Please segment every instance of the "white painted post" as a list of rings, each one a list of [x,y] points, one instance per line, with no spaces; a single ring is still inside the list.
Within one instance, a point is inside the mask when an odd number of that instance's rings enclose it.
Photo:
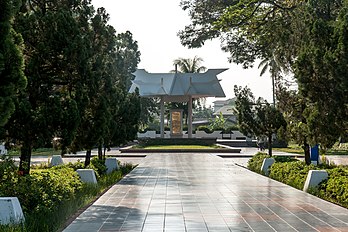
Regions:
[[[117,158],[111,157],[110,158],[106,158],[105,160],[105,164],[107,168],[106,174],[107,173],[108,174],[115,170],[118,170],[119,169],[118,164]]]
[[[164,101],[163,97],[161,97],[160,106],[160,118],[161,118],[160,122],[160,126],[161,138],[164,138]]]
[[[0,224],[4,225],[11,224],[19,224],[25,221],[21,206],[17,197],[0,197]]]
[[[83,182],[97,184],[97,180],[96,178],[95,171],[92,169],[77,169],[76,171],[80,177],[81,181]]]
[[[63,165],[64,163],[61,155],[53,155],[51,159],[51,166],[54,166]]]
[[[319,183],[328,178],[328,174],[326,170],[310,170],[308,173],[304,186],[303,191],[307,192],[310,187],[316,187],[320,184]]]
[[[261,172],[265,174],[267,177],[269,174],[269,169],[271,165],[275,162],[275,159],[273,158],[265,158],[263,161],[261,168]]]

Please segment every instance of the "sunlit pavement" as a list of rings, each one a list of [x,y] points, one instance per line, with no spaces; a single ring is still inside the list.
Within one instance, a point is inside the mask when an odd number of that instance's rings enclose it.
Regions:
[[[66,228],[64,232],[125,231],[201,231],[307,231],[348,231],[348,210],[322,200],[303,192],[252,172],[238,165],[230,158],[224,159],[212,154],[195,153],[187,154],[150,154],[145,158],[141,159],[140,163],[134,170],[102,196]]]

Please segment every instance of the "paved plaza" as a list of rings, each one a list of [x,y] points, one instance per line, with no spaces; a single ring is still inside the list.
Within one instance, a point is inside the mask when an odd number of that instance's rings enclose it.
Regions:
[[[168,231],[197,231],[201,232],[210,231],[302,231],[348,231],[348,210],[322,200],[303,192],[252,172],[234,163],[234,159],[222,158],[212,154],[194,153],[196,154],[150,154],[145,158],[141,159],[139,165],[121,181],[115,185],[69,225],[64,232],[96,232],[127,231],[134,232],[141,231],[145,232]]]

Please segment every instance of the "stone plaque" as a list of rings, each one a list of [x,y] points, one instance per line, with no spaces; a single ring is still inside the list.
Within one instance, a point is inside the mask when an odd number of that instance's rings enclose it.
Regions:
[[[182,135],[182,110],[172,110],[171,113],[171,134],[174,135]]]

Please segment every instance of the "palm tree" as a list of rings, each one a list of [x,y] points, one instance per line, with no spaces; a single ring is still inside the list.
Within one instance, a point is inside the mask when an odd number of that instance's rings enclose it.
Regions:
[[[278,80],[280,77],[280,73],[285,72],[283,73],[287,73],[288,72],[288,68],[284,65],[281,62],[274,53],[273,53],[271,57],[266,58],[261,61],[258,67],[259,69],[262,67],[261,71],[260,76],[264,75],[267,70],[270,72],[272,80],[273,102],[273,106],[275,106],[276,97],[275,96],[275,80]]]
[[[171,71],[176,71],[182,73],[200,73],[206,71],[207,68],[205,66],[201,66],[201,64],[203,61],[203,59],[197,56],[196,55],[193,59],[189,58],[179,58],[174,60],[174,62],[173,62],[176,67],[178,67],[178,70],[173,70]]]
[[[205,71],[208,69],[200,64],[203,62],[203,59],[197,56],[196,55],[193,59],[189,58],[179,58],[174,60],[173,63],[175,67],[175,70],[171,70],[171,72],[188,73],[200,73]],[[187,125],[188,115],[188,104],[186,103],[176,103],[172,102],[168,104],[169,108],[179,108],[184,110],[183,112],[185,120],[185,124]],[[193,101],[197,103],[197,105],[201,105],[201,103],[198,98]]]

